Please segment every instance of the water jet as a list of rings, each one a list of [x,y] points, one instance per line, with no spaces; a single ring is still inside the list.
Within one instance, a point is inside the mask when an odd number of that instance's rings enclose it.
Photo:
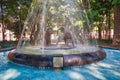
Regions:
[[[9,52],[8,57],[11,61],[16,63],[25,65],[30,66],[48,68],[64,68],[76,66],[80,66],[93,63],[102,60],[106,57],[106,55],[105,51],[98,47],[94,45],[91,45],[90,39],[92,28],[86,12],[82,1],[80,2],[75,1],[71,0],[63,0],[59,1],[49,0],[36,0],[38,1],[32,3],[31,5],[30,12],[25,22],[23,30],[16,49],[14,52]],[[62,30],[60,29],[63,28]]]

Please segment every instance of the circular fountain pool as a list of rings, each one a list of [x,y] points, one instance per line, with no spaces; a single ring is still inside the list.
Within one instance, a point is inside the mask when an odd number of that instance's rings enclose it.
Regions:
[[[87,46],[85,49],[81,48],[81,49],[76,47],[64,48],[66,47],[62,48],[51,47],[47,48],[49,47],[44,48],[44,52],[38,48],[34,47],[32,48],[28,47],[30,48],[23,49],[19,49],[14,52],[10,52],[8,55],[8,58],[12,61],[19,64],[27,65],[36,67],[40,67],[57,68],[63,68],[75,66],[80,66],[96,62],[97,61],[99,61],[105,58],[106,57],[106,53],[100,48],[91,47],[91,50],[90,47],[88,51]]]
[[[112,80],[114,79],[119,80],[120,78],[120,50],[119,50],[104,48],[105,51],[107,56],[106,57],[105,59],[101,61],[94,64],[94,63],[92,64],[79,67],[76,67],[66,68],[63,70],[57,70],[57,71],[55,70],[40,68],[27,67],[27,66],[18,65],[11,63],[11,62],[7,57],[9,51],[10,53],[10,50],[4,51],[2,51],[0,50],[0,80],[25,80],[23,79],[28,80],[82,80],[80,79],[85,80]]]

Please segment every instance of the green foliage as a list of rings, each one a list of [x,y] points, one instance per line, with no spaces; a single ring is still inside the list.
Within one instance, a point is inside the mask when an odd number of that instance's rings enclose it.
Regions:
[[[120,5],[120,0],[91,0],[90,2],[92,10],[91,9],[91,13],[95,22],[101,22],[102,21],[104,17],[102,16],[106,15],[109,15],[109,10],[113,10],[111,9],[115,6],[113,5]],[[91,16],[90,14],[89,16]]]
[[[92,11],[91,11],[93,18],[93,19],[95,22],[99,22],[103,21],[103,17],[105,14],[105,12],[106,8],[110,5],[108,3],[101,0],[96,0],[98,1],[91,1],[91,5]]]
[[[93,24],[95,25],[92,26],[94,30],[94,27],[97,27],[98,28],[99,38],[100,40],[101,38],[101,31],[105,30],[103,31],[108,31],[112,28],[110,27],[113,26],[112,17],[113,19],[113,9],[114,5],[117,5],[115,4],[113,5],[114,2],[112,1],[118,2],[118,0],[114,1],[116,0],[90,0],[91,8],[91,10],[86,11],[88,12],[88,16],[91,21],[93,20]]]
[[[3,5],[7,7],[4,9],[5,16],[4,14],[4,21],[7,26],[8,29],[14,32],[14,33],[17,37],[17,39],[20,34],[21,33],[17,32],[22,30],[24,22],[27,16],[29,9],[29,8],[31,4],[32,0],[3,0],[2,6]],[[20,28],[21,30],[19,30]]]
[[[4,21],[6,24],[8,29],[12,31],[13,31],[17,38],[20,35],[19,30],[18,26],[19,27],[21,27],[21,31],[22,30],[24,23],[25,20],[28,14],[30,6],[34,7],[35,6],[36,6],[38,0],[3,0],[3,2],[0,2],[0,4],[2,4],[7,7],[4,10],[5,15],[4,16]],[[49,2],[48,6],[52,6],[48,8],[47,17],[48,21],[47,19],[47,26],[54,26],[55,24],[55,23],[59,22],[59,25],[65,25],[67,21],[68,23],[66,24],[70,25],[68,19],[69,21],[70,12],[69,14],[67,10],[65,9],[71,5],[66,5],[64,2],[64,0],[53,0],[49,0],[50,4]],[[89,18],[91,22],[93,21],[99,23],[101,23],[104,19],[104,15],[109,15],[109,10],[112,10],[113,6],[116,5],[120,5],[120,0],[90,0],[91,8],[92,9],[88,9],[87,12]],[[75,22],[75,25],[77,25],[81,24],[81,21],[85,22],[84,21],[84,19],[80,21],[80,20],[75,19],[77,20],[73,21]],[[83,0],[76,0],[79,4],[80,6]],[[80,16],[80,14],[76,12],[78,14],[72,13],[75,15]],[[59,10],[60,11],[60,15],[56,14]],[[75,9],[73,9],[73,11],[78,11]],[[57,4],[58,2],[59,1],[60,4]],[[112,14],[113,16],[113,13],[110,13],[110,15]],[[64,22],[64,18],[66,18],[65,20]],[[38,5],[41,6],[41,5],[42,4]],[[42,9],[39,10],[42,11]]]
[[[120,5],[120,0],[113,0],[112,3],[114,5]]]

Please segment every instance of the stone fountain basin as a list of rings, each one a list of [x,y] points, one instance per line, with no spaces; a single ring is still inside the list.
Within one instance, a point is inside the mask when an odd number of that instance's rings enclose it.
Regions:
[[[9,60],[10,60],[15,63],[19,64],[23,64],[24,65],[38,67],[51,68],[55,68],[54,66],[55,62],[54,64],[54,58],[59,58],[59,57],[63,59],[61,63],[63,65],[58,67],[61,68],[63,68],[76,66],[80,66],[92,63],[96,63],[95,62],[103,60],[106,56],[106,54],[104,50],[100,48],[95,49],[97,50],[91,50],[94,49],[95,47],[90,49],[90,50],[84,49],[86,50],[82,50],[79,48],[74,47],[69,49],[67,48],[66,50],[65,48],[59,49],[61,48],[57,49],[53,49],[55,50],[49,48],[49,49],[46,48],[43,53],[41,49],[40,51],[40,48],[32,47],[34,48],[27,48],[29,47],[23,49],[19,49],[13,52],[10,52],[8,55]]]

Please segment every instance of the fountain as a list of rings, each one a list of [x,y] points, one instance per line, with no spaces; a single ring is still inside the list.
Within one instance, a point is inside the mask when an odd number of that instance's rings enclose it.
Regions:
[[[93,63],[97,61],[99,61],[105,58],[106,57],[106,53],[100,48],[91,44],[92,39],[90,35],[91,35],[92,29],[89,21],[87,16],[87,12],[85,10],[82,0],[75,0],[77,1],[69,0],[34,0],[32,4],[31,5],[30,12],[28,15],[24,24],[24,27],[16,49],[15,51],[8,53],[8,57],[11,61],[15,63],[20,64],[37,67],[50,68],[63,68],[75,66],[79,66],[88,64]]]

